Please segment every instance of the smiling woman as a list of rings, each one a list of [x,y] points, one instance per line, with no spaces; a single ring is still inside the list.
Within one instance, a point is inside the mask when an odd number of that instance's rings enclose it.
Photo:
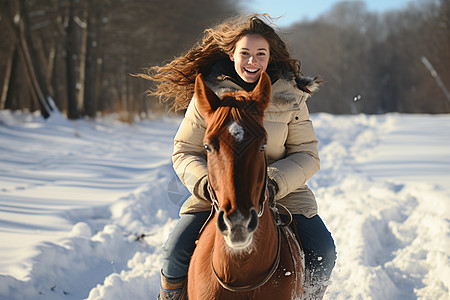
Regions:
[[[300,76],[300,61],[290,56],[285,43],[278,35],[272,27],[261,20],[265,19],[267,23],[272,24],[272,19],[266,14],[248,18],[242,17],[232,18],[214,28],[206,29],[203,38],[190,50],[186,54],[176,58],[167,65],[150,67],[146,74],[137,74],[139,77],[153,81],[156,87],[148,90],[148,94],[157,96],[164,101],[171,101],[170,106],[174,110],[186,109],[191,101],[194,93],[193,87],[196,76],[200,73],[206,77],[217,71],[218,67],[226,70],[227,76],[233,77],[244,90],[251,91],[256,85],[256,81],[262,72],[255,67],[258,63],[262,67],[266,63],[267,73],[271,76],[277,77],[281,70],[297,78]],[[257,55],[248,60],[247,71],[241,70],[249,75],[248,81],[238,73],[235,64],[230,64],[239,53],[235,51],[240,41],[241,47],[248,45],[242,55]],[[307,88],[308,82],[297,80],[296,85],[300,90],[309,94],[312,92]],[[259,46],[252,46],[252,51],[258,51],[250,54],[248,44],[254,41],[258,41]],[[267,62],[260,62],[264,55]],[[316,87],[320,82],[313,83]],[[263,37],[264,42],[257,37]]]
[[[235,69],[239,76],[247,83],[253,83],[257,81],[262,72],[266,71],[269,63],[270,51],[268,41],[261,36],[256,34],[251,34],[243,37],[236,43],[236,48],[230,58],[234,63]]]
[[[191,254],[195,254],[196,240],[203,225],[208,218],[212,200],[253,199],[253,194],[243,188],[233,188],[232,183],[266,177],[260,196],[263,202],[277,203],[286,207],[286,214],[292,214],[305,252],[306,272],[305,292],[318,299],[323,296],[336,259],[333,238],[317,213],[317,205],[314,195],[305,183],[319,170],[318,143],[305,101],[321,83],[315,78],[302,77],[300,73],[300,61],[291,57],[284,42],[270,25],[273,21],[266,15],[254,15],[249,17],[229,19],[216,27],[205,30],[205,37],[185,55],[177,58],[165,66],[151,68],[154,73],[142,76],[156,82],[156,89],[152,93],[164,98],[175,98],[174,108],[188,108],[174,140],[173,166],[181,180],[193,195],[183,204],[180,212],[181,218],[169,236],[163,248],[163,260],[160,299],[179,299],[186,290],[186,277],[189,268],[197,270],[200,265],[190,266]],[[258,230],[257,213],[263,205],[259,204],[240,213],[225,205],[214,217],[221,236],[216,239],[228,239],[229,223],[236,222],[248,232],[231,241],[231,245],[251,250],[256,242],[248,234]],[[227,159],[223,158],[211,161],[212,157],[224,151],[237,156],[236,160],[243,163],[238,169],[227,169]],[[221,299],[215,296],[198,295],[198,285],[189,278],[188,299]],[[247,155],[249,149],[260,149],[259,158],[265,164],[256,169],[252,164],[258,157]],[[225,176],[210,176],[214,171],[232,175],[236,177],[225,184]],[[210,109],[201,109],[204,98],[213,99]],[[246,281],[225,276],[234,285],[242,286]],[[244,292],[233,295],[232,299],[248,299],[248,295]],[[196,78],[204,78],[204,84],[209,88],[198,88]],[[268,100],[263,109],[255,103],[262,99]],[[268,299],[262,293],[251,299]],[[249,101],[243,101],[256,91],[260,91]],[[192,260],[203,266],[203,260]],[[265,89],[257,89],[262,81]],[[248,122],[260,124],[248,127]],[[260,264],[256,264],[255,268],[265,268]],[[257,274],[264,274],[266,270],[259,270]],[[226,142],[218,142],[226,136]],[[219,288],[216,292],[224,295]]]

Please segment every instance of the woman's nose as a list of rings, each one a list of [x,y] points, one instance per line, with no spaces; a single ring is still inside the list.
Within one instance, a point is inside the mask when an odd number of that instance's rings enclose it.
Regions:
[[[250,64],[254,63],[255,61],[254,57],[252,56],[250,56],[248,62]]]

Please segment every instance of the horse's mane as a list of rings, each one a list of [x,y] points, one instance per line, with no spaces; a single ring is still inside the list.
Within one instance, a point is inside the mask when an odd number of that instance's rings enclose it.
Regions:
[[[216,109],[210,123],[206,134],[209,136],[217,136],[224,130],[225,126],[235,120],[240,125],[247,128],[250,128],[253,133],[259,137],[265,136],[266,132],[262,124],[263,118],[263,112],[259,107],[259,103],[248,98],[248,93],[239,91],[238,92],[228,93],[225,94],[220,102],[220,106]]]

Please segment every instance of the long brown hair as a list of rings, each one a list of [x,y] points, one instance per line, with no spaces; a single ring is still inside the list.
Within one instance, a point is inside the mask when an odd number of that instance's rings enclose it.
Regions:
[[[187,107],[194,93],[194,85],[196,76],[200,73],[206,76],[211,72],[211,67],[218,61],[227,57],[234,52],[236,43],[245,35],[250,34],[258,34],[265,38],[269,44],[270,54],[270,62],[276,64],[276,66],[286,71],[290,72],[299,77],[301,64],[299,60],[291,58],[285,43],[281,39],[275,31],[269,24],[273,24],[272,18],[266,14],[256,14],[248,17],[237,17],[231,18],[213,28],[205,29],[203,38],[190,50],[184,55],[177,57],[169,63],[161,67],[157,66],[149,68],[146,74],[137,74],[137,76],[143,78],[154,81],[156,88],[147,91],[149,95],[157,95],[161,100],[166,101],[174,98],[171,108],[175,110],[183,109]]]

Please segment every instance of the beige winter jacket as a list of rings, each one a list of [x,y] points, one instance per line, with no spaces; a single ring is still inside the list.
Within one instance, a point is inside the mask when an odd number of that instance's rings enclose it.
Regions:
[[[272,101],[265,113],[264,126],[268,135],[266,151],[269,165],[267,175],[277,183],[279,190],[274,199],[283,204],[294,214],[302,214],[309,218],[317,214],[317,204],[314,195],[305,183],[320,169],[320,162],[318,154],[318,141],[312,123],[309,119],[309,113],[306,103],[309,94],[298,89],[294,79],[286,78],[280,78],[272,85]],[[173,166],[180,179],[190,192],[192,196],[186,200],[181,209],[179,214],[211,210],[210,202],[199,197],[196,190],[202,178],[207,175],[206,156],[203,140],[206,127],[205,121],[197,109],[197,101],[195,94],[189,105],[184,118],[174,139]],[[225,78],[220,80],[207,78],[206,84],[216,92],[220,98],[223,93],[242,89],[239,85]],[[307,80],[309,89],[313,91],[317,89],[318,85],[313,79],[303,78]]]

